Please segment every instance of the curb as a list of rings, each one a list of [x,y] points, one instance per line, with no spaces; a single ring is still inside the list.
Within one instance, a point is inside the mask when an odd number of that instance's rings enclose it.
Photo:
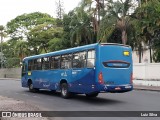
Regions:
[[[155,91],[160,92],[160,87],[156,86],[144,86],[134,85],[133,88],[134,90],[138,90],[151,91]]]
[[[0,80],[15,80],[20,81],[22,79],[16,78],[0,78]]]

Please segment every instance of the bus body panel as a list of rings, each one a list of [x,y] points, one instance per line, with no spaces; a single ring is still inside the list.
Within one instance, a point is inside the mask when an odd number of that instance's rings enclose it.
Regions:
[[[90,93],[96,91],[94,90],[96,89],[91,86],[95,84],[95,70],[93,69],[89,69],[85,68],[83,69],[73,69],[72,72],[72,81],[74,81],[70,83],[70,90],[71,92],[80,93]]]

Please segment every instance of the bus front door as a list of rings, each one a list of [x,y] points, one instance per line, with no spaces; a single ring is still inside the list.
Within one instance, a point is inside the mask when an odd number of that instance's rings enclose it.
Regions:
[[[27,66],[25,62],[23,62],[22,67],[22,74],[21,72],[22,76],[21,74],[22,78],[22,87],[27,87],[28,86],[27,81]]]

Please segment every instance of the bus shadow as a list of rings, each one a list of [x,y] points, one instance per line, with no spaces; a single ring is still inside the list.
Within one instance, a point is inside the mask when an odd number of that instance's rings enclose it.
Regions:
[[[89,104],[95,105],[99,105],[110,104],[108,105],[117,104],[121,104],[125,102],[123,101],[112,99],[106,98],[99,96],[98,96],[94,98],[89,98],[87,97],[83,94],[74,94],[76,95],[72,95],[74,96],[68,99],[67,100],[73,101],[77,101],[82,102]],[[47,96],[50,96],[62,99],[63,100],[66,100],[66,99],[63,99],[61,96],[60,92],[55,92],[43,90],[41,90],[38,92],[32,94],[39,94]],[[25,91],[27,92],[31,93],[29,91]]]
[[[60,92],[54,92],[47,90],[41,90],[37,92],[24,91],[29,93],[32,94],[37,94],[46,95],[58,97],[62,97],[61,96]]]
[[[122,101],[113,99],[105,98],[98,96],[94,98],[89,98],[84,95],[75,95],[73,98],[73,100],[78,100],[76,101],[84,102],[90,104],[96,105],[100,106],[98,105],[111,104],[109,105],[116,104],[120,104],[125,102]]]

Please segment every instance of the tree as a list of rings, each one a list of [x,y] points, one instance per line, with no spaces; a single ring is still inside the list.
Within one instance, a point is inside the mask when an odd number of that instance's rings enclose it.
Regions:
[[[5,59],[3,52],[3,47],[2,49],[3,45],[2,47],[3,39],[5,36],[6,38],[5,27],[1,25],[0,26],[0,36],[1,42],[1,46],[0,47],[1,47],[0,51],[1,49],[0,56],[0,64],[2,69],[3,67],[3,66]]]
[[[158,39],[156,37],[158,32],[156,31],[159,31],[160,27],[160,21],[159,23],[160,16],[159,18],[160,10],[160,4],[159,0],[150,1],[152,0],[148,1],[147,1],[140,5],[142,6],[140,7],[136,10],[135,16],[136,20],[137,21],[135,25],[137,28],[137,32],[136,36],[140,38],[138,39],[143,39],[139,41],[143,42],[141,41],[143,41],[144,44],[149,47],[150,53],[150,60],[152,63],[152,47],[154,43],[157,43],[153,41]],[[142,44],[141,42],[140,44]],[[155,48],[157,48],[156,46]],[[141,48],[140,50],[142,50]],[[140,60],[139,62],[141,62]]]
[[[63,27],[63,16],[65,13],[64,14],[63,0],[57,0],[55,1],[56,5],[56,14],[57,16],[56,23],[58,27]]]
[[[50,23],[55,24],[55,19],[53,19],[50,15],[38,12],[33,12],[35,13],[25,14],[18,16],[14,19],[7,23],[7,31],[11,38],[15,40],[22,39],[26,39],[27,41],[28,36],[28,32],[36,26],[42,24],[46,23]]]
[[[62,49],[70,48],[71,46],[71,42],[70,37],[71,39],[70,34],[71,30],[70,23],[72,19],[74,13],[75,12],[71,11],[69,13],[64,15],[63,18],[63,34],[61,42]]]
[[[3,42],[2,47],[3,45],[3,53],[5,60],[4,58],[4,62],[3,67],[5,68],[8,67],[6,68],[19,67],[20,65],[20,59],[18,55],[17,54],[17,50],[15,49],[17,49],[15,45],[16,45],[17,42],[14,40],[10,40],[6,42]]]
[[[83,10],[87,12],[89,17],[90,17],[91,26],[93,27],[94,37],[96,39],[95,42],[97,42],[100,40],[96,38],[98,37],[97,36],[98,34],[100,29],[100,25],[101,19],[100,20],[101,16],[103,18],[105,14],[105,4],[104,0],[82,0],[81,5],[81,6],[83,9]]]
[[[71,42],[72,46],[76,46],[83,45],[91,43],[93,43],[93,28],[91,26],[90,18],[87,13],[87,11],[86,13],[82,7],[77,7],[75,10],[70,23],[71,31],[71,35],[70,33],[71,38]]]
[[[28,55],[32,55],[49,52],[49,41],[54,39],[55,38],[62,38],[63,31],[62,27],[57,27],[59,26],[54,17],[53,19],[50,15],[42,13],[36,12],[35,13],[25,14],[21,15],[10,21],[7,25],[7,30],[12,40],[14,40],[18,42],[20,40],[22,40],[21,43],[25,42],[29,45],[27,50],[29,51]],[[22,58],[25,56],[20,53]],[[17,47],[21,47],[21,44],[20,45]],[[18,48],[19,50],[22,48]]]
[[[63,18],[64,13],[63,0],[57,0],[55,1],[56,5],[56,12],[58,20],[62,20]]]
[[[34,53],[35,52],[34,54],[46,53],[50,51],[54,51],[50,49],[52,48],[50,47],[49,49],[49,44],[50,46],[49,42],[54,39],[57,38],[59,38],[59,41],[62,37],[63,32],[63,28],[61,27],[57,27],[57,26],[53,24],[49,24],[45,23],[45,24],[38,25],[31,30],[28,35],[29,37],[29,38],[28,42],[31,48],[33,48]]]
[[[104,21],[100,23],[102,23],[101,26],[105,23],[106,27],[100,28],[101,29],[99,34],[99,38],[102,38],[102,41],[106,41],[115,30],[116,29],[120,30],[121,32],[121,39],[123,44],[127,44],[127,40],[128,40],[127,36],[128,31],[126,30],[130,29],[131,24],[130,23],[131,18],[130,17],[131,13],[129,12],[134,10],[132,9],[135,7],[133,1],[131,0],[127,0],[123,1],[121,0],[117,0],[116,2],[112,0],[109,0],[107,4],[107,11],[105,17],[101,20]]]
[[[156,62],[160,62],[160,30],[157,30],[154,37],[153,44],[153,51],[154,49],[153,60]]]
[[[2,45],[4,35],[4,26],[0,25],[0,31],[1,43]],[[1,47],[1,54],[2,52],[2,46]]]
[[[23,40],[18,40],[15,45],[15,49],[14,50],[16,55],[20,60],[22,63],[23,58],[29,55],[29,51],[30,51],[28,47],[28,42]]]

